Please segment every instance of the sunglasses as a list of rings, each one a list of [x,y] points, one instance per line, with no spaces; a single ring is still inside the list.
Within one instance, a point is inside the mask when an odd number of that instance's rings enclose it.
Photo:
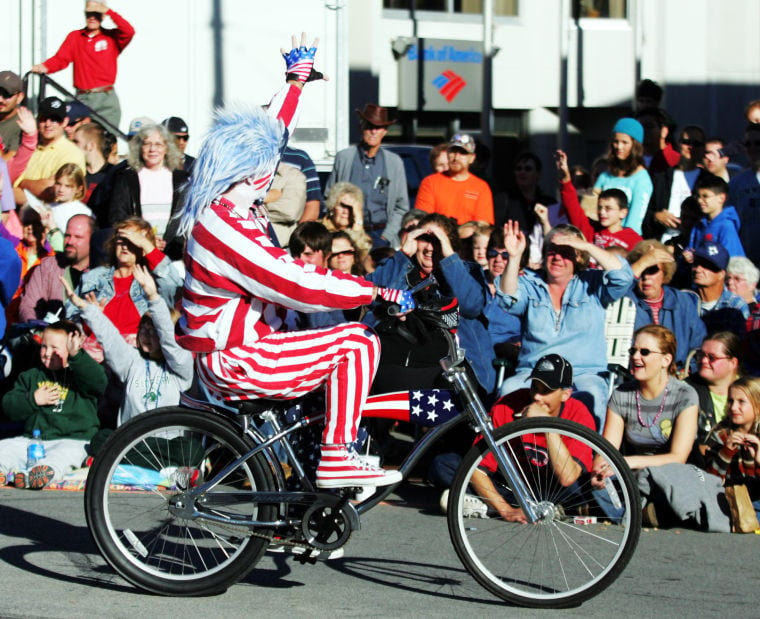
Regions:
[[[641,276],[641,277],[648,276],[653,276],[660,272],[660,269],[658,265],[654,265],[652,266],[647,268],[642,271]]]
[[[701,147],[705,145],[704,141],[690,139],[686,138],[687,139],[681,139],[680,142],[681,144],[689,146],[694,146]]]
[[[492,259],[500,255],[503,260],[508,261],[509,259],[509,255],[507,251],[502,251],[500,252],[496,250],[492,249],[488,249],[486,253],[487,258]]]
[[[744,146],[748,148],[756,147],[760,146],[760,140],[748,140],[744,142]]]
[[[628,349],[629,356],[634,356],[638,352],[642,357],[646,357],[652,354],[665,354],[661,351],[657,351],[646,348],[640,348],[632,347]]]
[[[515,172],[531,172],[536,170],[536,168],[532,166],[516,166],[514,169]]]
[[[85,14],[86,18],[94,18],[102,21],[103,17],[103,14],[99,12],[91,11],[86,11]]]
[[[355,254],[355,250],[351,249],[341,251],[337,252],[332,252],[331,254],[331,258],[333,258],[341,256],[352,256]]]
[[[185,134],[183,135],[179,134],[175,134],[175,139],[186,142],[187,141],[189,140],[189,134]]]
[[[728,356],[718,356],[710,353],[706,353],[702,351],[697,351],[695,354],[695,358],[697,362],[701,362],[706,358],[711,365],[718,360],[725,360],[733,357]]]
[[[698,258],[694,260],[692,268],[701,267],[706,270],[716,273],[720,272],[723,269],[721,269],[712,263],[708,261],[701,258]]]
[[[339,201],[338,206],[351,210],[353,210],[353,205],[347,204]]]

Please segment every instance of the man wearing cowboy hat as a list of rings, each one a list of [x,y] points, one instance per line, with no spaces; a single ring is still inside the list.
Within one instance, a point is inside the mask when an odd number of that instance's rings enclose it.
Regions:
[[[357,146],[352,146],[337,153],[332,171],[327,181],[326,194],[336,182],[347,181],[359,186],[364,194],[364,226],[373,241],[373,247],[390,245],[396,247],[399,242],[398,236],[402,217],[409,209],[406,177],[403,162],[399,156],[380,147],[388,127],[397,121],[388,119],[388,110],[375,104],[367,103],[362,110],[356,110],[359,116],[363,140]]]

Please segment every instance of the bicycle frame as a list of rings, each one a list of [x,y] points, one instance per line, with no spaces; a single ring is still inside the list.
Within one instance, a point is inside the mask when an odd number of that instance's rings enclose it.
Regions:
[[[449,355],[440,361],[444,375],[461,399],[463,407],[459,414],[424,434],[404,460],[399,468],[405,480],[428,449],[438,438],[463,421],[468,420],[475,431],[480,433],[485,444],[493,450],[500,471],[512,485],[513,493],[529,522],[536,522],[539,518],[528,489],[516,468],[516,464],[505,452],[504,448],[496,446],[493,436],[493,425],[464,366],[465,352],[458,344],[456,337],[443,325],[438,325],[444,334],[449,348]],[[262,452],[266,453],[268,461],[274,465],[277,460],[272,450],[276,444],[282,446],[294,471],[305,490],[301,492],[290,491],[259,493],[253,492],[256,502],[277,503],[307,503],[317,498],[335,497],[329,502],[336,504],[342,501],[338,495],[318,491],[306,474],[303,467],[287,437],[293,433],[320,422],[324,419],[324,415],[303,418],[284,428],[280,426],[277,414],[267,411],[260,415],[275,429],[271,436],[266,437],[253,427],[248,415],[238,415],[238,425],[257,442],[256,446],[226,466],[209,481],[185,493],[185,497],[190,499],[203,495],[218,484],[228,475],[247,460]],[[368,498],[355,505],[343,500],[342,502],[356,518],[350,518],[358,530],[358,516],[375,506],[390,495],[398,484],[380,488]],[[284,526],[290,523],[282,519],[275,522],[235,521],[202,511],[195,507],[190,513],[185,506],[182,513],[186,517],[201,517],[222,522],[247,526]],[[243,500],[241,494],[251,499],[251,493],[215,493],[216,503],[235,495],[235,500]]]

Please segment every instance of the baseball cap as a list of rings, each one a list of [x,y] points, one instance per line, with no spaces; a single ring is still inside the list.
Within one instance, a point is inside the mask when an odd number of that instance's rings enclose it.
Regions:
[[[730,257],[728,251],[719,243],[711,241],[705,241],[694,252],[694,258],[701,258],[713,265],[719,270],[726,270]]]
[[[186,134],[189,133],[187,123],[182,119],[178,117],[170,117],[164,120],[160,123],[171,133],[182,133]]]
[[[129,138],[137,134],[142,127],[146,125],[155,125],[156,123],[151,118],[144,116],[133,118],[133,120],[130,123],[127,134]]]
[[[0,74],[0,89],[6,92],[8,96],[12,96],[24,90],[23,82],[17,74],[11,71],[2,71]]]
[[[569,362],[557,354],[550,354],[544,356],[539,359],[530,375],[530,380],[538,380],[551,390],[555,390],[563,388],[571,388],[573,383],[572,367]]]
[[[66,117],[70,125],[80,121],[82,119],[90,116],[91,112],[90,108],[80,101],[70,101],[66,107]]]
[[[470,154],[475,153],[475,143],[472,137],[468,134],[455,134],[451,139],[447,148],[448,151],[454,148],[459,148]]]
[[[40,102],[37,117],[40,118],[47,118],[62,122],[66,117],[66,106],[60,98],[53,96],[44,99]]]

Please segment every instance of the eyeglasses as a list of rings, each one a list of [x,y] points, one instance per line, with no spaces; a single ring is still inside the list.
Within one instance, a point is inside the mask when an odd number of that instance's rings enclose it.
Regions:
[[[652,354],[665,354],[661,351],[657,351],[646,348],[640,348],[632,347],[628,349],[629,356],[634,356],[638,352],[642,357],[646,357]]]
[[[680,140],[680,143],[687,146],[694,146],[701,147],[705,145],[705,142],[698,140],[685,138]]]
[[[502,260],[509,261],[509,253],[506,251],[499,251],[492,249],[487,249],[486,255],[488,259],[492,259],[501,256]]]
[[[332,252],[331,254],[331,258],[333,258],[341,256],[352,256],[356,253],[354,249],[348,249],[342,251],[336,252]]]
[[[143,142],[142,147],[145,148],[149,148],[147,149],[154,147],[158,149],[161,149],[166,147],[166,145],[162,142]]]
[[[186,142],[187,141],[189,140],[189,134],[185,134],[183,135],[179,134],[175,134],[175,139]]]
[[[710,353],[706,353],[700,350],[695,353],[695,358],[697,362],[700,362],[707,358],[709,364],[713,364],[716,360],[724,360],[733,358],[728,356],[718,356]]]

